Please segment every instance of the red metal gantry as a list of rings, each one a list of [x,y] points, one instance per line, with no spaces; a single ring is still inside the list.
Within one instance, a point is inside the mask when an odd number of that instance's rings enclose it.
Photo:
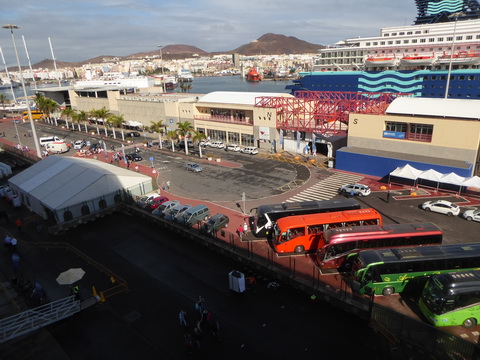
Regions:
[[[321,133],[324,135],[345,135],[348,128],[348,117],[350,113],[375,114],[379,115],[384,114],[389,104],[396,98],[402,96],[411,96],[411,94],[397,93],[346,92],[316,91],[297,91],[294,98],[290,97],[257,97],[255,100],[255,107],[271,108],[276,109],[276,127],[279,129]]]

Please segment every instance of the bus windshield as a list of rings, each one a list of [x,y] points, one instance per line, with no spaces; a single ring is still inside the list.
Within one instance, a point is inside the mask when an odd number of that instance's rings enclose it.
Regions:
[[[273,228],[275,221],[284,217],[308,214],[312,214],[347,210],[360,209],[360,206],[354,199],[348,198],[320,201],[310,201],[262,205],[256,208],[251,209],[249,213],[254,213],[250,220],[250,225],[253,235],[257,237],[265,237],[269,236]]]

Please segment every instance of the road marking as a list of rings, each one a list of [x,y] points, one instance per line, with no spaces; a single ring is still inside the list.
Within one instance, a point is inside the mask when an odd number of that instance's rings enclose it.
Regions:
[[[288,202],[309,201],[314,200],[328,200],[332,198],[338,194],[338,190],[342,185],[357,182],[364,178],[361,176],[352,174],[340,173],[336,172],[326,178],[321,180],[313,185],[290,198],[285,201]]]

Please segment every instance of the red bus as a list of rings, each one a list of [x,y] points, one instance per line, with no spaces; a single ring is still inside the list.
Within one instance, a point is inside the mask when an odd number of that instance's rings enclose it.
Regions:
[[[319,248],[323,247],[322,236],[323,232],[333,228],[344,227],[367,225],[382,225],[382,219],[380,214],[374,209],[360,209],[356,210],[351,210],[317,214],[292,216],[278,219],[274,226],[274,232],[272,242],[273,249],[279,254],[292,253],[301,253],[316,252]]]
[[[379,248],[388,248],[404,246],[425,245],[436,245],[441,244],[443,236],[442,230],[436,225],[432,223],[414,223],[406,224],[359,226],[330,229],[324,232],[322,240],[323,246],[318,249],[317,254],[317,264],[322,270],[333,269],[339,269],[343,271],[349,270],[348,263],[344,261],[352,254],[364,249]]]

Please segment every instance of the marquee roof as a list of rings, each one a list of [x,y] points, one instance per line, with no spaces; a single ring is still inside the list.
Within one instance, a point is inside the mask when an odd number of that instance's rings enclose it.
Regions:
[[[448,99],[426,98],[398,97],[390,104],[386,112],[388,115],[396,114],[414,116],[430,116],[446,118],[460,118],[465,119],[480,120],[480,100],[466,99]]]
[[[151,178],[147,176],[96,160],[90,159],[67,157],[51,155],[11,178],[9,182],[40,201],[44,206],[53,210],[75,205],[82,202],[98,198],[116,191],[135,187],[142,183],[151,183]]]
[[[292,97],[294,96],[289,94],[283,93],[277,93],[255,92],[240,92],[220,91],[216,91],[207,94],[200,98],[199,102],[203,102],[225,104],[251,105],[255,105],[255,98],[260,97]]]

